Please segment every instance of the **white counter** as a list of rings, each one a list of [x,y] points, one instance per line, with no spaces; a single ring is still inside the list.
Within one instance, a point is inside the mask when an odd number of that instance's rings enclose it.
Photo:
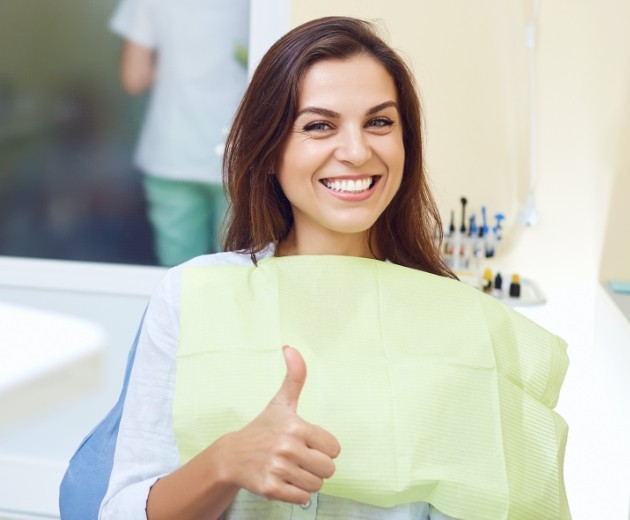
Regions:
[[[596,283],[545,289],[548,299],[544,306],[516,309],[567,341],[570,364],[557,408],[569,425],[569,430],[565,460],[565,480],[570,507],[574,520],[604,519],[609,520],[628,520],[630,516],[630,379],[630,323],[602,286]]]

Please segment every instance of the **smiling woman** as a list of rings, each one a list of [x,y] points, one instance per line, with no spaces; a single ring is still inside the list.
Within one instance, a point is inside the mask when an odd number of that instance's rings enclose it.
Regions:
[[[100,519],[183,519],[334,518],[516,520],[569,518],[561,475],[566,424],[553,411],[567,364],[564,342],[482,292],[455,280],[440,254],[440,223],[423,165],[420,106],[411,73],[397,53],[382,40],[369,22],[347,17],[326,17],[298,26],[278,40],[263,57],[240,104],[226,141],[223,175],[231,206],[224,253],[200,256],[169,270],[149,305],[131,359],[122,399],[106,420],[78,450],[62,487],[83,498],[90,490],[79,469],[88,468],[107,489],[104,498],[92,491],[91,498],[100,500]],[[90,464],[104,436],[110,448],[96,464]],[[68,512],[74,504],[61,498]]]

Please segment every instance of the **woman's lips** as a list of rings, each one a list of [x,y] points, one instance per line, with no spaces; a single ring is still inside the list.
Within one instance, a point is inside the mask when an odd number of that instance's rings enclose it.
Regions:
[[[343,200],[354,201],[359,201],[367,199],[372,193],[381,176],[366,176],[364,177],[348,177],[326,178],[319,181],[333,196]]]

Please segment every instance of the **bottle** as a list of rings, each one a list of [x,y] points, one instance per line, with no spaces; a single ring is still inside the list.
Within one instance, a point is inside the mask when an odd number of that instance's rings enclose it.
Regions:
[[[497,272],[497,273],[494,279],[494,287],[492,290],[492,295],[499,299],[502,298],[503,294],[502,283],[503,281],[500,272]]]
[[[521,290],[520,279],[518,274],[513,274],[512,276],[511,283],[509,289],[509,296],[513,298],[519,298],[520,296]]]
[[[492,272],[490,268],[486,268],[484,272],[482,285],[482,289],[484,293],[490,293],[492,289]]]

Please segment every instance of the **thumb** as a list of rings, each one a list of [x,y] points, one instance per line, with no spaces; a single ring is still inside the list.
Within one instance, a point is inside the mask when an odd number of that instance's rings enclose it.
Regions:
[[[307,371],[305,362],[298,350],[288,346],[283,346],[283,353],[287,369],[285,378],[278,392],[272,400],[273,403],[289,407],[295,412],[297,411],[298,400],[306,378]]]

